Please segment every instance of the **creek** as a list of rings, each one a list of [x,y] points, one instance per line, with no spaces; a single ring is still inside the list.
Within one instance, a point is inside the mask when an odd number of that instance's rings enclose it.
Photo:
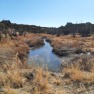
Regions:
[[[47,42],[44,38],[44,43],[45,45],[39,48],[33,49],[30,50],[28,58],[28,63],[31,64],[32,64],[38,67],[39,66],[43,68],[43,69],[47,69],[51,71],[57,72],[60,71],[61,61],[60,57],[56,55],[52,52],[52,48],[53,49],[49,42]]]

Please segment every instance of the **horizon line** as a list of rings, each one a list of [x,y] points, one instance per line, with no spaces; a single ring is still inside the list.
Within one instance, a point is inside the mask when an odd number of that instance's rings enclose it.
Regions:
[[[93,22],[88,21],[84,22],[81,20],[82,21],[78,23],[77,20],[75,23],[73,22],[68,21],[70,22],[66,22],[66,24],[64,25],[65,24],[58,26],[45,26],[34,24],[24,23],[12,22],[11,20],[7,20],[3,19],[4,20],[0,20],[0,22],[5,21],[9,21],[13,24],[24,25],[29,25],[41,27],[56,28],[61,27],[62,26],[66,26],[67,23],[77,24],[82,24],[89,23],[94,24]]]

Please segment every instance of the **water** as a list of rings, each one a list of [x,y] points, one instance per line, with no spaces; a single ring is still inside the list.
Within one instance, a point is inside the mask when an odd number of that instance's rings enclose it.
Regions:
[[[37,66],[40,66],[45,69],[46,68],[51,71],[55,71],[56,72],[60,70],[60,65],[61,63],[60,58],[53,53],[52,54],[52,49],[53,49],[49,43],[44,40],[45,45],[43,47],[35,49],[30,50],[30,52],[28,58],[28,62],[29,64],[33,64]]]

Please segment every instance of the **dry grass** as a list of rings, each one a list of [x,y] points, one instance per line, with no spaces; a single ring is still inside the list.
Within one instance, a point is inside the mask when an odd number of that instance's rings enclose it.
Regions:
[[[22,36],[17,39],[23,41],[31,47],[37,47],[43,45],[43,42],[42,37],[37,34],[32,34],[34,33],[30,34],[28,34],[25,36],[26,37]]]
[[[58,93],[54,93],[55,91],[54,84],[60,84],[59,83],[58,79],[56,82],[55,80],[53,85],[52,83],[50,83],[49,79],[50,75],[49,72],[44,71],[42,68],[34,69],[33,69],[34,71],[30,71],[32,70],[30,68],[24,69],[19,69],[19,66],[18,69],[16,65],[14,69],[13,69],[13,65],[11,66],[9,67],[12,67],[12,68],[8,68],[6,72],[2,71],[1,73],[0,71],[0,87],[2,87],[3,91],[3,93],[1,94],[21,94],[17,92],[22,89],[20,88],[24,88],[22,90],[25,92],[27,92],[27,94],[32,94],[30,93],[35,94],[60,94]],[[29,81],[26,76],[23,75],[28,74],[29,77],[29,73],[34,73],[32,72],[36,73],[35,74],[33,79],[29,79]],[[27,90],[28,85],[29,87]]]
[[[14,63],[10,65],[11,64],[5,64],[1,67],[3,68],[0,68],[0,87],[3,91],[2,94],[62,94],[60,93],[64,91],[58,91],[58,89],[61,83],[61,82],[62,81],[57,78],[50,79],[52,78],[49,71],[44,71],[42,68],[38,67],[38,68],[27,66],[26,67],[20,64],[20,61],[18,64]],[[54,87],[57,86],[58,86],[58,88]],[[23,93],[20,93],[21,92]]]
[[[58,90],[58,92],[57,90],[55,94],[67,94],[66,91],[62,90]]]
[[[40,91],[43,91],[46,93],[48,89],[49,89],[49,82],[48,81],[49,73],[46,73],[45,75],[44,70],[41,69],[43,68],[38,68],[37,73],[34,80],[34,86],[38,85],[38,89],[37,87],[38,91],[42,92]],[[45,92],[45,91],[46,91],[46,92]]]
[[[52,41],[51,44],[54,48],[54,49],[58,48],[62,49],[62,47],[75,48],[82,48],[82,51],[85,51],[83,52],[88,51],[94,52],[94,45],[93,40],[94,42],[94,36],[93,35],[89,37],[81,37],[80,35],[76,35],[76,38],[73,38],[72,35],[68,35],[56,37],[54,34],[53,36],[48,34],[41,34],[42,38],[43,36],[46,37]]]
[[[5,91],[1,93],[0,94],[17,94],[17,91],[9,87],[5,87],[7,88],[3,90]]]
[[[19,53],[22,57],[26,52],[28,48],[27,44],[25,42],[28,38],[32,38],[32,42],[37,43],[34,39],[39,40],[40,37],[37,38],[38,35],[33,34],[31,35],[26,35],[26,37],[20,36],[22,37],[18,37],[18,40],[13,40],[5,42],[0,44],[0,59],[1,61],[1,56],[3,57],[2,60],[2,61],[3,64],[0,65],[0,94],[71,94],[66,92],[67,89],[65,89],[66,85],[70,87],[70,83],[71,85],[73,84],[75,88],[76,87],[73,83],[75,82],[76,83],[80,82],[82,84],[86,83],[86,84],[90,85],[88,84],[94,83],[94,63],[93,65],[94,60],[93,58],[90,62],[83,62],[83,60],[79,60],[81,61],[74,64],[74,63],[68,66],[66,67],[68,68],[64,68],[63,73],[60,73],[60,76],[54,75],[56,76],[52,76],[50,72],[47,70],[45,71],[41,68],[40,67],[36,68],[32,66],[28,66],[27,64],[23,64],[19,58]],[[77,37],[77,39],[71,37],[71,35],[67,36],[63,36],[57,37],[55,36],[45,35],[53,40],[51,44],[57,47],[68,46],[68,45],[71,47],[76,47],[80,45],[79,43],[81,43],[83,44],[83,48],[85,48],[85,46],[90,48],[92,47],[93,49],[93,47],[92,43],[91,45],[92,37],[86,38],[87,39],[80,38],[80,36]],[[4,64],[3,62],[4,61],[6,56],[6,61]],[[9,58],[11,62],[8,61]],[[72,90],[74,90],[72,86]],[[81,92],[81,87],[80,90]],[[15,54],[16,52],[16,56]],[[1,91],[2,89],[2,93]],[[75,93],[77,94],[77,92]],[[24,52],[25,50],[25,53]],[[93,67],[90,67],[91,66]],[[65,76],[62,76],[63,75]]]
[[[87,62],[88,63],[88,66],[87,67],[89,67],[90,63],[91,63],[92,66],[91,69],[90,69],[91,71],[88,71],[88,70],[83,70],[81,68],[84,65],[82,63],[84,63],[84,62],[80,63],[79,62],[77,64],[72,64],[66,68],[64,70],[65,76],[70,79],[71,81],[80,81],[80,82],[86,82],[86,83],[94,83],[94,64],[92,65],[93,60],[92,62]],[[84,66],[85,68],[86,66]],[[81,64],[81,65],[80,65]],[[87,69],[88,69],[88,68]]]
[[[13,65],[12,63],[11,65],[7,64],[3,64],[2,69],[2,71],[0,71],[0,79],[1,77],[0,82],[0,86],[7,87],[8,86],[12,88],[17,88],[22,87],[24,83],[23,80],[23,76],[19,69],[19,66],[18,68],[16,64]]]

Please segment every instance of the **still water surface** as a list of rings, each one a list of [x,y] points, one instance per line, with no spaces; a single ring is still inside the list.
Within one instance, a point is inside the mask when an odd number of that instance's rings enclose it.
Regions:
[[[28,57],[28,62],[29,64],[33,64],[37,66],[40,66],[45,69],[46,68],[51,71],[55,71],[56,72],[60,70],[60,66],[61,62],[60,58],[52,52],[52,48],[53,49],[49,43],[44,40],[45,45],[40,48],[35,49],[31,49]]]

